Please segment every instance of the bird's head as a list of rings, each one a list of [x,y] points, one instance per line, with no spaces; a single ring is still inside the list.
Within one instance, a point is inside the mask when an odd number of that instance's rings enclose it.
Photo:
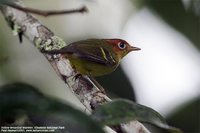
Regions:
[[[111,46],[113,50],[116,54],[119,59],[121,59],[130,52],[133,51],[141,50],[140,48],[132,46],[127,42],[125,40],[119,39],[105,39],[106,42],[110,45],[111,45]]]

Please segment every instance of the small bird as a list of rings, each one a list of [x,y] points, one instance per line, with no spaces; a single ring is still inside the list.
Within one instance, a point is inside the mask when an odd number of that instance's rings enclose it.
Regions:
[[[129,52],[134,51],[140,50],[140,48],[134,47],[132,46],[124,40],[120,39],[86,39],[88,40],[84,40],[72,43],[58,50],[46,51],[43,53],[52,54],[60,54],[70,60],[71,64],[80,74],[87,75],[95,77],[105,75],[110,73],[114,71],[119,66],[121,59],[129,53]]]

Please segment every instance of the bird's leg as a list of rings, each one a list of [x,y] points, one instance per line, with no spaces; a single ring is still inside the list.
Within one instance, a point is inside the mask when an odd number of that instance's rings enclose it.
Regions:
[[[104,94],[106,94],[105,90],[94,78],[90,75],[88,75],[89,80],[91,80],[96,87]]]
[[[76,80],[83,75],[79,74],[81,73],[77,73],[73,78],[75,80]]]

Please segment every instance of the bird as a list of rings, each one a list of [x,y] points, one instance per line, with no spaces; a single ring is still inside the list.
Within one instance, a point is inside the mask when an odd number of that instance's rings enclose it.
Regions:
[[[44,53],[51,54],[60,54],[64,57],[68,59],[73,67],[74,67],[76,71],[83,75],[88,75],[94,77],[102,76],[111,73],[116,70],[116,69],[119,65],[122,58],[132,51],[136,51],[141,50],[140,48],[132,46],[129,43],[122,39],[85,39],[87,40],[83,40],[75,42],[74,42],[60,49],[47,51],[43,51]]]
[[[127,42],[125,40],[119,39],[85,39],[87,40],[83,40],[75,42],[74,42],[60,49],[57,49],[48,51],[42,50],[43,53],[54,55],[55,54],[61,54],[62,57],[69,59],[70,62],[72,66],[75,70],[79,72],[76,76],[75,74],[75,79],[76,79],[81,75],[86,75],[88,79],[92,81],[93,85],[100,89],[100,90],[103,94],[107,94],[106,93],[104,89],[94,78],[95,77],[102,76],[108,74],[109,74],[115,71],[119,65],[123,57],[124,57],[129,53],[132,51],[136,51],[141,50],[140,48],[132,46]],[[66,80],[66,76],[62,75],[63,80],[67,83]]]

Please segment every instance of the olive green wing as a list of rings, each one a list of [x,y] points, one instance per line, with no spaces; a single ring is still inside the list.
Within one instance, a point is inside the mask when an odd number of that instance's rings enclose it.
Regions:
[[[74,56],[80,58],[84,60],[93,62],[104,65],[112,67],[113,66],[117,64],[117,63],[111,52],[109,52],[109,49],[101,46],[102,45],[98,43],[96,44],[90,44],[90,42],[76,42],[78,43],[73,43],[59,50],[55,50],[47,52],[47,53],[52,54],[71,54],[71,56]]]

